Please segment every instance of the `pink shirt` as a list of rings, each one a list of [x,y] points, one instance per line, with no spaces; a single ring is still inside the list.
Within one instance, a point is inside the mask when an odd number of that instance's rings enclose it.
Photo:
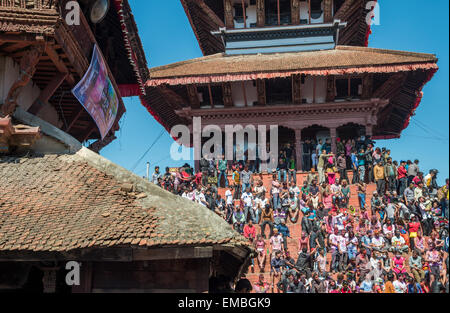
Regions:
[[[281,252],[282,248],[283,239],[282,235],[278,234],[280,235],[275,236],[277,237],[273,236],[271,237],[270,242],[272,246],[273,250],[280,250]]]

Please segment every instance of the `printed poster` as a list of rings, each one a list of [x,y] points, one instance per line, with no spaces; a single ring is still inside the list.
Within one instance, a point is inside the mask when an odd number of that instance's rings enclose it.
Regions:
[[[91,63],[88,70],[80,81],[71,91],[74,95],[94,120],[100,132],[102,139],[104,139],[113,125],[116,119],[118,110],[119,102],[118,96],[108,76],[108,73],[105,61],[96,44],[94,47]]]

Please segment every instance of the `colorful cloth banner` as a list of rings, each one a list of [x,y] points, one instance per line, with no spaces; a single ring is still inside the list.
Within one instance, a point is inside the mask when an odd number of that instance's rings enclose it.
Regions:
[[[90,66],[82,79],[71,91],[74,95],[94,120],[100,132],[102,139],[104,139],[113,125],[116,119],[118,110],[119,102],[118,96],[108,76],[108,72],[105,61],[97,45],[95,45]]]

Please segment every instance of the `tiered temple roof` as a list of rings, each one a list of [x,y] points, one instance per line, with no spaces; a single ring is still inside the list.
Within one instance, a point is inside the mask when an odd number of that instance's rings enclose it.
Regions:
[[[13,58],[17,64],[31,63],[28,59],[33,47],[45,47],[37,55],[35,70],[32,75],[33,82],[43,91],[40,98],[28,111],[36,115],[47,101],[57,111],[62,129],[82,141],[90,139],[99,139],[93,148],[99,150],[115,138],[114,134],[119,128],[118,122],[126,110],[121,97],[145,95],[145,83],[148,77],[148,70],[145,56],[128,0],[112,0],[110,9],[102,22],[93,27],[82,13],[81,18],[81,25],[66,25],[64,18],[64,9],[68,0],[57,1],[43,0],[26,0],[22,1],[0,1],[0,54]],[[76,98],[72,95],[71,90],[86,72],[89,66],[93,47],[96,43],[100,47],[107,63],[113,85],[120,95],[117,119],[110,132],[105,140],[100,140],[100,134],[92,118],[82,107]]]
[[[396,138],[408,126],[410,118],[419,104],[422,97],[421,90],[438,69],[436,55],[419,53],[350,46],[337,46],[336,49],[306,52],[233,56],[228,56],[222,53],[149,69],[151,78],[147,81],[147,89],[146,106],[163,125],[168,129],[179,123],[189,124],[189,121],[176,112],[190,105],[183,85],[202,84],[277,78],[301,74],[318,76],[362,74],[373,74],[373,91],[372,98],[388,99],[389,103],[380,114],[373,134],[375,138]]]

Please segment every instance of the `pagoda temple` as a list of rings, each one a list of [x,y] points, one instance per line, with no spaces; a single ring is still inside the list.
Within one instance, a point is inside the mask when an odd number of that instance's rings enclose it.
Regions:
[[[279,143],[291,143],[295,145],[297,169],[302,170],[302,142],[307,139],[329,139],[334,152],[337,138],[349,139],[367,135],[374,139],[399,138],[422,99],[422,89],[438,69],[436,55],[368,48],[368,40],[371,30],[367,21],[373,9],[373,1],[357,0],[180,0],[183,6],[204,56],[199,58],[153,68],[146,86],[146,96],[141,96],[144,104],[154,117],[168,130],[179,123],[192,129],[193,117],[202,117],[202,126],[217,125],[223,128],[227,125],[279,125]]]

